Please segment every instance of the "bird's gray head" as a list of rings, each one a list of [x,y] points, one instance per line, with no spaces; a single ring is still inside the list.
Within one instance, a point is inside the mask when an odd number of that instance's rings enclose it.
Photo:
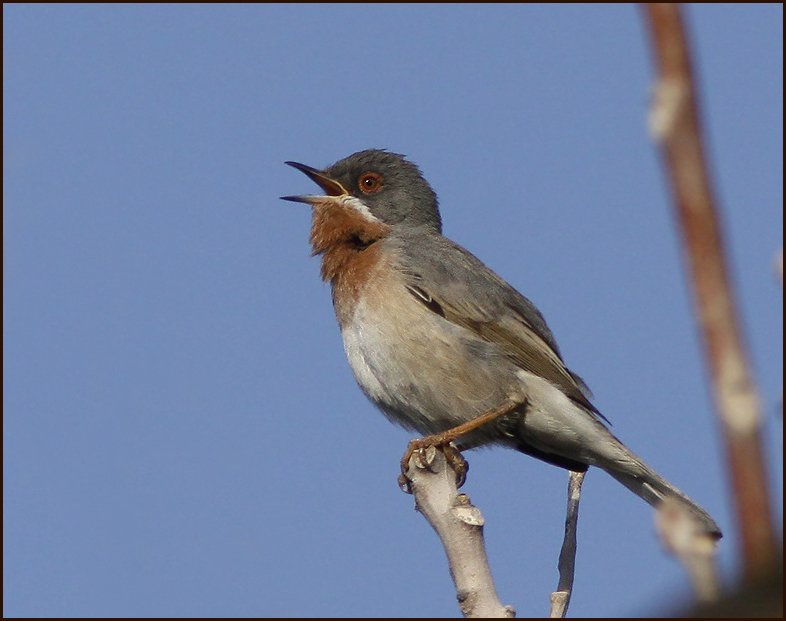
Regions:
[[[318,170],[295,162],[286,162],[307,175],[321,187],[329,197],[351,196],[362,203],[373,217],[391,226],[425,227],[437,233],[441,232],[441,222],[436,195],[415,164],[407,160],[401,155],[377,149],[370,149],[355,153],[322,170]],[[315,197],[291,196],[284,199],[313,203]]]

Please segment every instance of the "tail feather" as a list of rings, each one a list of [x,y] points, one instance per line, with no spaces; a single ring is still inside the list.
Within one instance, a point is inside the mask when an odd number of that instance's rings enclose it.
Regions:
[[[589,466],[600,467],[626,487],[654,507],[659,507],[666,497],[674,498],[689,510],[705,528],[708,534],[717,539],[721,537],[721,531],[713,519],[697,504],[678,489],[663,479],[629,449],[586,407],[574,401],[548,381],[533,374],[522,372],[522,376],[526,383],[528,398],[526,411],[520,419],[513,439],[518,450],[558,466],[572,470],[583,471]]]
[[[683,504],[697,519],[705,528],[707,533],[715,539],[719,539],[723,536],[720,528],[710,515],[695,502],[677,488],[673,486],[640,461],[637,474],[627,473],[611,469],[603,469],[623,485],[654,507],[658,507],[666,497],[674,498]]]

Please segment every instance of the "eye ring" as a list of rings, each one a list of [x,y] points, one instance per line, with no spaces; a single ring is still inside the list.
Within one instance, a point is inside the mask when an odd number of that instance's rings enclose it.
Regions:
[[[383,187],[384,183],[383,177],[379,174],[374,172],[367,172],[359,177],[358,183],[359,189],[366,194],[372,194],[378,191]]]

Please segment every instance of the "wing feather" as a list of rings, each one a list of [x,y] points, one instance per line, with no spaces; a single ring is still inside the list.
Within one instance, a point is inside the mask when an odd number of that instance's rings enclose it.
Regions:
[[[447,238],[430,235],[411,234],[401,240],[400,269],[410,292],[431,311],[489,341],[498,345],[516,365],[522,369],[546,379],[558,387],[570,398],[594,414],[606,420],[589,400],[591,393],[582,380],[568,369],[561,357],[557,344],[542,315],[532,303],[470,253]],[[411,243],[417,246],[417,261],[412,260],[412,252],[406,252]]]

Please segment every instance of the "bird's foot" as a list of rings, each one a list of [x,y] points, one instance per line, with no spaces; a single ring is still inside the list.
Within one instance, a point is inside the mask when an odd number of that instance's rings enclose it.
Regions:
[[[458,489],[465,483],[469,465],[454,444],[450,441],[445,442],[441,434],[411,440],[401,462],[401,473],[398,479],[399,487],[407,493],[412,493],[408,473],[410,461],[414,456],[417,461],[417,466],[421,468],[429,468],[432,460],[428,455],[428,448],[442,449],[448,464],[454,472],[456,477],[456,485]]]
[[[511,394],[501,405],[467,422],[441,433],[410,441],[408,448],[401,462],[401,474],[398,479],[399,485],[405,492],[410,493],[410,482],[406,474],[409,468],[410,459],[417,450],[423,456],[422,467],[429,467],[422,450],[431,447],[441,447],[448,462],[456,473],[457,479],[457,486],[461,487],[465,481],[468,465],[452,442],[462,436],[526,403],[526,397],[518,394]]]

